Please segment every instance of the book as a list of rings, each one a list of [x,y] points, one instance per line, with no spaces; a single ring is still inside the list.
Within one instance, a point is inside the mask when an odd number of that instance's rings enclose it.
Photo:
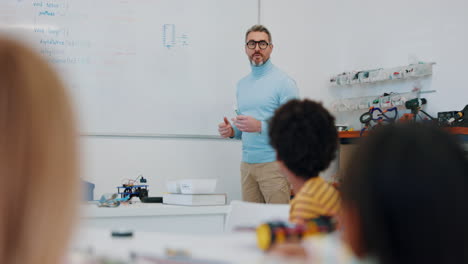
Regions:
[[[226,194],[184,194],[168,193],[164,193],[163,196],[163,204],[178,205],[198,206],[215,205],[225,205],[227,199]]]

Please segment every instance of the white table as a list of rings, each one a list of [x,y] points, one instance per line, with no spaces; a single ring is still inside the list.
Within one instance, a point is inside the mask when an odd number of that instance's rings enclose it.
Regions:
[[[79,250],[90,249],[95,255],[111,257],[113,259],[128,260],[132,252],[139,255],[164,256],[166,249],[174,249],[187,251],[193,259],[200,259],[223,263],[240,263],[244,264],[257,263],[265,263],[265,257],[263,252],[257,248],[255,233],[231,233],[211,235],[189,235],[149,232],[134,232],[133,237],[127,238],[116,238],[111,236],[110,230],[96,229],[82,229],[77,234],[74,240],[74,248]]]
[[[224,232],[225,219],[230,209],[230,205],[220,206],[180,206],[160,204],[147,204],[138,202],[131,204],[123,204],[115,208],[100,208],[93,204],[83,205],[81,209],[82,221],[81,225],[87,228],[126,229],[134,231],[155,232],[164,232],[188,234],[214,234]]]

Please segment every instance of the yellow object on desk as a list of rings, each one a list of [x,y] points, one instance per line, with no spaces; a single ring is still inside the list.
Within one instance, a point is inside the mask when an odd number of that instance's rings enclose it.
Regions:
[[[307,237],[319,234],[330,233],[336,229],[336,224],[333,218],[329,217],[324,216],[316,218],[309,221],[305,224],[295,224],[284,222],[270,222],[259,225],[256,230],[257,236],[257,246],[264,251],[270,249],[272,245],[286,242],[298,242]]]

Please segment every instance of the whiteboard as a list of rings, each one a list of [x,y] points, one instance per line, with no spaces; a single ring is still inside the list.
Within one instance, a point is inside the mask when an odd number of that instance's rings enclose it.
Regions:
[[[235,103],[235,87],[237,80],[249,73],[249,65],[243,47],[245,31],[258,21],[258,0],[48,0],[1,0],[0,5],[0,29],[16,36],[27,42],[57,68],[71,92],[77,107],[82,132],[88,134],[156,134],[217,135],[217,125],[225,115],[232,116]]]

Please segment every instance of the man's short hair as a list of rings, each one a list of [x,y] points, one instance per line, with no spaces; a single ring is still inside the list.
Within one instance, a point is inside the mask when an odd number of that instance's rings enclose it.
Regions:
[[[272,43],[272,38],[270,32],[265,26],[258,24],[257,25],[253,25],[252,27],[248,29],[245,36],[245,40],[247,41],[248,34],[252,32],[263,32],[267,34],[268,35],[269,43]]]
[[[282,161],[289,170],[299,177],[306,179],[317,177],[319,173],[327,168],[335,157],[338,143],[338,137],[336,128],[334,123],[335,119],[321,104],[307,99],[302,100],[294,99],[277,109],[270,123],[269,133],[270,143],[276,151],[278,160]]]

